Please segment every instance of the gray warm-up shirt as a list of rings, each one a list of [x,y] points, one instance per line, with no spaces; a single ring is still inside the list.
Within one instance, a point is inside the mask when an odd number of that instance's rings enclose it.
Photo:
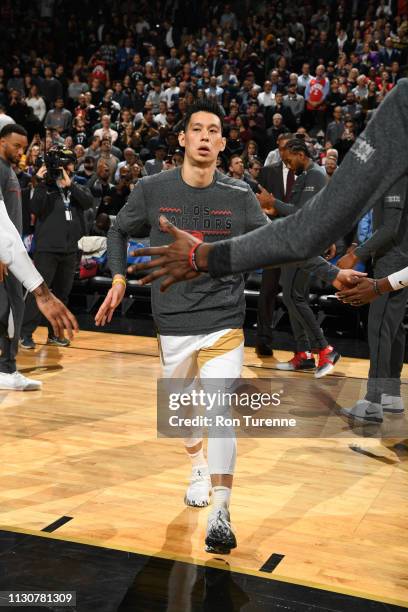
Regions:
[[[232,241],[221,241],[211,250],[209,258],[209,272],[214,278],[228,273],[248,271],[269,265],[279,265],[303,260],[320,253],[350,230],[359,218],[386,194],[390,187],[408,171],[408,79],[404,78],[389,92],[364,131],[358,138],[327,186],[317,194],[296,213]]]
[[[362,260],[372,260],[377,275],[386,276],[408,264],[408,175],[404,174],[387,193],[373,208],[373,235],[354,250],[355,254]]]
[[[149,235],[151,246],[161,246],[171,243],[171,237],[159,229],[159,216],[164,215],[178,228],[188,231],[207,242],[214,242],[226,237],[236,237],[269,223],[250,187],[245,183],[216,172],[212,184],[205,188],[195,188],[188,185],[182,179],[180,168],[140,179],[130,195],[126,205],[122,208],[108,234],[108,259],[112,274],[126,274],[127,237],[143,237]],[[245,313],[244,278],[242,274],[224,275],[215,280],[205,274],[195,280],[173,286],[165,293],[160,293],[160,280],[152,283],[152,312],[159,331],[161,335],[189,335],[204,334],[223,329],[242,327]]]

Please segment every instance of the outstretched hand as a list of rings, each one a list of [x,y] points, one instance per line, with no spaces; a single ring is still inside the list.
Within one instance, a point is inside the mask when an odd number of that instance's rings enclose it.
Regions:
[[[95,322],[96,326],[103,326],[107,323],[111,322],[115,310],[122,301],[126,290],[126,286],[121,283],[117,284],[113,284],[111,288],[107,294],[97,313],[95,317]]]
[[[54,335],[59,338],[64,336],[64,330],[66,330],[69,338],[73,337],[74,332],[78,331],[79,327],[76,318],[58,298],[49,291],[44,283],[33,292],[38,308],[50,323],[53,329]]]
[[[333,286],[340,290],[351,288],[355,286],[359,279],[366,277],[368,274],[351,269],[343,269],[339,271],[339,272],[335,280],[332,282]]]
[[[189,259],[190,250],[202,241],[188,233],[175,227],[166,217],[160,216],[160,229],[170,234],[174,240],[172,244],[160,247],[147,247],[135,250],[133,254],[136,256],[143,256],[148,255],[156,258],[148,262],[144,263],[134,264],[128,267],[128,272],[133,273],[141,271],[155,269],[155,270],[144,277],[139,282],[142,286],[160,278],[167,277],[160,286],[160,290],[164,291],[177,282],[194,279],[199,276],[199,272],[192,270]],[[204,270],[207,266],[206,255],[210,246],[203,243],[199,251],[201,259],[200,268]]]

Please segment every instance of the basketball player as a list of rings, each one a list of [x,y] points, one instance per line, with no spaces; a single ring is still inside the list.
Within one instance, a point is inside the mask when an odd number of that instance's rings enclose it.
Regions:
[[[349,409],[341,409],[343,414],[358,421],[375,422],[382,423],[383,413],[400,414],[405,411],[401,395],[401,377],[405,348],[405,331],[403,323],[408,295],[408,289],[400,285],[400,291],[389,294],[382,292],[378,285],[379,281],[375,280],[372,287],[378,294],[379,299],[370,305],[368,320],[368,341],[370,353],[370,365],[366,396]],[[338,261],[338,266],[344,268],[353,267],[361,261],[371,261],[374,279],[378,279],[392,273],[401,264],[408,264],[408,175],[404,175],[373,208],[373,235],[367,240]]]
[[[408,158],[406,150],[408,139],[408,79],[404,78],[389,92],[362,134],[358,138],[327,186],[317,194],[295,214],[278,220],[247,235],[213,244],[203,244],[196,238],[176,228],[163,217],[161,223],[173,236],[175,242],[164,248],[145,248],[137,251],[137,255],[152,255],[158,258],[148,263],[134,266],[134,270],[156,269],[141,281],[143,285],[159,278],[168,277],[162,282],[161,291],[165,290],[175,283],[207,270],[212,278],[217,278],[229,273],[245,272],[269,265],[274,266],[289,262],[301,261],[325,251],[332,244],[351,229],[358,219],[371,209],[408,170]],[[195,251],[194,267],[190,262],[189,257],[192,247]],[[358,280],[364,287],[370,281]]]
[[[26,290],[33,293],[39,309],[50,322],[53,327],[54,333],[62,334],[65,327],[70,338],[78,328],[77,321],[70,311],[50,292],[43,279],[34,266],[14,225],[9,217],[0,191],[0,282],[4,283],[4,276],[8,276],[9,271],[24,286]],[[0,325],[1,335],[8,335],[10,327],[8,313],[0,313]],[[8,314],[6,318],[1,315]],[[0,310],[3,311],[3,306]]]
[[[111,320],[114,311],[124,297],[126,286],[126,250],[128,236],[150,236],[152,245],[165,245],[169,238],[159,224],[160,213],[168,214],[176,226],[187,230],[198,236],[197,243],[203,240],[213,243],[220,238],[237,236],[269,223],[250,187],[245,183],[222,174],[216,171],[217,156],[225,149],[226,142],[222,135],[222,115],[217,104],[208,100],[203,100],[190,107],[186,115],[184,131],[180,133],[179,142],[186,149],[183,167],[141,179],[135,187],[126,204],[119,213],[108,235],[108,259],[113,278],[112,286],[96,316],[96,325],[103,325]],[[205,386],[207,379],[227,378],[235,379],[240,376],[243,360],[244,339],[242,328],[245,314],[244,281],[243,276],[234,274],[215,280],[204,274],[199,280],[170,289],[170,296],[162,296],[158,282],[152,285],[152,311],[158,329],[163,376],[167,378],[198,378]],[[230,524],[229,504],[236,456],[236,442],[233,433],[229,437],[219,438],[210,435],[208,442],[208,464],[204,456],[202,438],[186,439],[185,445],[192,464],[191,480],[185,498],[186,504],[192,506],[208,506],[211,489],[213,506],[209,515],[206,539],[207,551],[227,553],[236,546],[236,539]],[[188,281],[198,275],[192,268],[186,277]],[[191,252],[190,257],[194,262],[195,253]]]

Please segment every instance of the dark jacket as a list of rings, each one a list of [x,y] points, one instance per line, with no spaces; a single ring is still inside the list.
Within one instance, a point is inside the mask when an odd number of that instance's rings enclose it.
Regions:
[[[64,202],[59,189],[56,185],[41,184],[35,188],[33,196],[30,202],[30,209],[37,217],[35,232],[35,247],[37,252],[73,253],[78,250],[77,242],[83,236],[85,227],[83,211],[93,206],[93,198],[88,188],[72,183],[70,189],[70,201],[69,208],[73,220],[67,220]]]

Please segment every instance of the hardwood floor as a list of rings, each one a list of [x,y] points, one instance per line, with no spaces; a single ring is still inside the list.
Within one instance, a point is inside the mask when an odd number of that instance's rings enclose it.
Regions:
[[[200,565],[212,557],[203,550],[207,510],[186,508],[182,498],[190,469],[179,440],[156,438],[156,381],[160,372],[156,339],[83,331],[68,349],[38,345],[36,352],[20,351],[19,366],[23,373],[43,381],[43,391],[30,393],[0,392],[0,528],[36,532],[63,516],[73,517],[51,537],[173,558],[192,559]],[[232,569],[255,574],[273,553],[284,555],[275,572],[263,576],[372,598],[408,607],[408,451],[398,440],[382,441],[376,438],[360,438],[351,434],[341,438],[242,438],[238,440],[238,460],[230,511],[239,543],[228,559]],[[348,384],[351,377],[360,388],[369,368],[367,361],[343,358],[332,376],[323,380],[329,390],[335,379]],[[243,377],[282,377],[284,373],[273,369],[274,359],[262,361],[247,347]],[[310,379],[310,374],[291,374],[300,386]],[[40,328],[35,339],[44,343],[46,330]],[[281,361],[289,355],[278,351],[276,357]]]

